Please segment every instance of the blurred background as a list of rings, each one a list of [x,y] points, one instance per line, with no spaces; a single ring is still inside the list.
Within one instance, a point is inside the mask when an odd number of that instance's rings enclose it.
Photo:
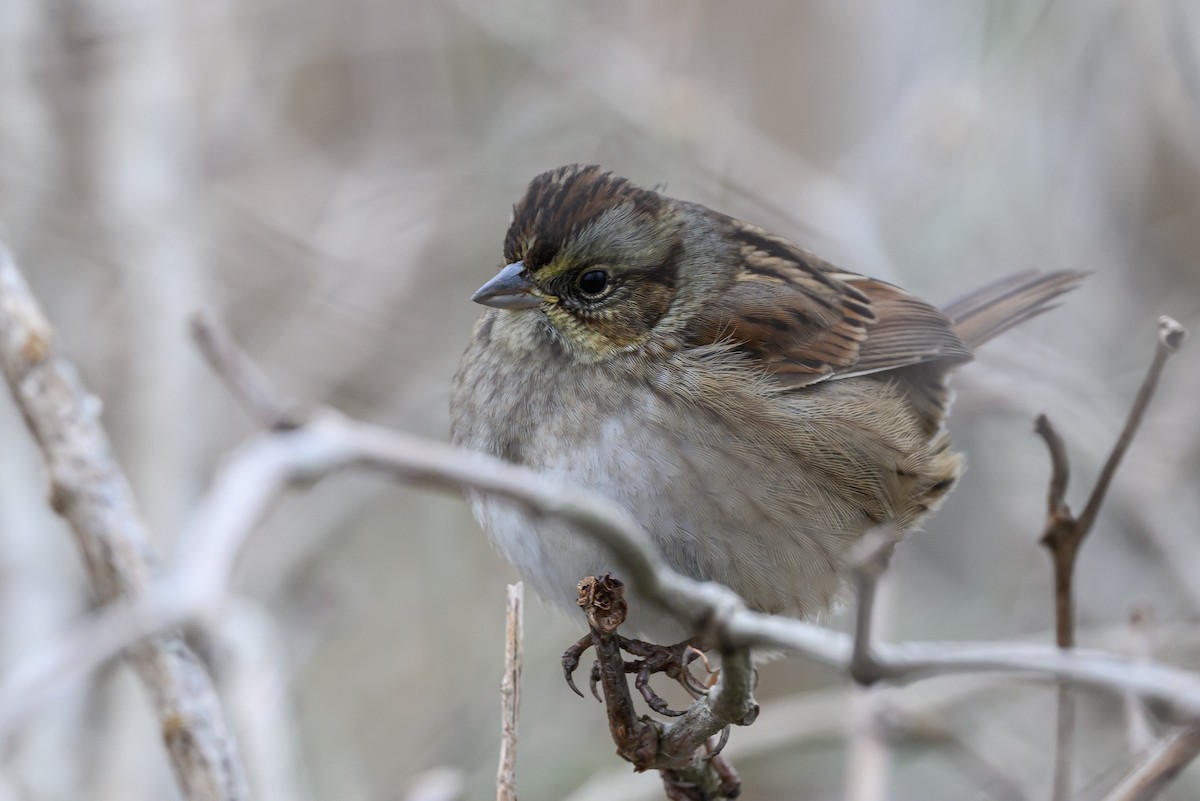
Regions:
[[[445,440],[449,382],[478,312],[468,295],[498,268],[510,207],[536,172],[571,161],[594,162],[773,230],[850,269],[886,278],[938,303],[1015,270],[1070,268],[1094,273],[1060,308],[991,344],[960,374],[952,432],[971,469],[940,512],[900,549],[886,585],[889,638],[1051,640],[1050,568],[1039,545],[1049,464],[1031,423],[1044,410],[1062,430],[1072,458],[1079,508],[1153,353],[1157,317],[1165,312],[1200,330],[1200,6],[1187,0],[895,0],[732,3],[433,0],[4,0],[0,5],[0,228],[57,328],[60,343],[105,405],[105,420],[164,555],[227,451],[254,430],[189,344],[185,319],[196,308],[213,308],[286,391],[371,421]],[[498,749],[505,584],[516,576],[492,551],[461,500],[345,474],[285,501],[249,546],[226,619],[203,643],[262,799],[381,801],[491,797]],[[1080,642],[1200,669],[1200,346],[1175,357],[1080,562]],[[1053,762],[1053,688],[970,679],[886,692],[879,734],[892,745],[886,797],[894,799],[1046,798]],[[42,711],[1,765],[12,797],[33,801],[178,798],[143,690],[119,664]],[[40,459],[6,393],[0,399],[0,663],[7,670],[64,631],[91,603],[72,537],[48,509]],[[601,706],[564,688],[557,658],[582,625],[529,599],[518,782],[526,799],[659,798],[658,778],[635,775],[614,755]],[[731,738],[747,799],[840,799],[856,779],[846,744],[863,720],[845,679],[799,660],[779,660],[761,670],[762,721]],[[1100,798],[1135,762],[1153,734],[1120,698],[1082,693],[1075,797]],[[1200,770],[1192,768],[1164,798],[1200,796]]]

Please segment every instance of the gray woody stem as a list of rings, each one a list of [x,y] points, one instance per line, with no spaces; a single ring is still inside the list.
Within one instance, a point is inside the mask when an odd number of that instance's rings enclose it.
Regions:
[[[497,801],[517,801],[518,797],[515,771],[518,737],[518,724],[521,676],[523,661],[523,610],[524,600],[523,583],[519,582],[507,586],[506,607],[505,667],[501,683],[502,715],[502,735],[497,780]]]
[[[644,599],[664,607],[689,625],[709,628],[732,648],[784,649],[844,671],[852,652],[852,638],[807,622],[750,612],[736,595],[720,585],[692,581],[663,566],[646,544],[645,533],[621,510],[582,489],[568,487],[542,474],[473,452],[352,420],[328,409],[317,409],[301,427],[257,436],[231,455],[181,539],[176,567],[137,604],[111,606],[98,615],[86,632],[16,678],[0,683],[0,735],[17,724],[33,700],[55,689],[63,672],[86,673],[145,635],[213,612],[220,600],[241,547],[284,490],[351,467],[365,468],[401,481],[458,492],[468,487],[519,502],[540,514],[559,517],[613,550],[626,578]],[[987,672],[1017,673],[1084,684],[1164,704],[1181,717],[1200,723],[1200,675],[1154,662],[1138,663],[1102,652],[1079,650],[1068,652],[1044,645],[978,642],[937,642],[897,644],[874,643],[871,648],[875,678],[901,684],[940,675]]]
[[[1183,729],[1161,742],[1140,765],[1129,774],[1105,797],[1103,801],[1152,801],[1200,752],[1200,727],[1191,726]]]
[[[70,523],[84,557],[91,585],[98,599],[105,603],[145,597],[155,570],[155,554],[126,479],[115,459],[99,419],[101,404],[83,385],[72,365],[56,352],[53,332],[9,253],[0,244],[0,365],[16,403],[45,458],[52,507]],[[129,645],[128,658],[149,692],[182,794],[189,801],[233,801],[249,797],[241,760],[204,667],[178,632],[163,631]]]
[[[63,677],[84,675],[146,635],[214,613],[225,596],[233,564],[247,538],[288,486],[301,486],[350,467],[365,468],[397,480],[458,492],[465,488],[493,494],[573,525],[581,533],[611,548],[626,579],[647,602],[658,604],[688,625],[707,631],[722,650],[766,649],[791,651],[843,671],[849,668],[853,644],[851,637],[805,622],[750,612],[736,595],[720,585],[692,581],[662,565],[647,544],[646,534],[619,508],[583,490],[567,486],[540,473],[425,439],[353,421],[330,409],[317,408],[294,427],[285,423],[249,441],[229,458],[182,537],[175,566],[135,602],[109,605],[68,641],[51,649],[0,680],[0,737],[10,732],[40,699],[61,688]],[[941,675],[988,672],[1011,673],[1088,685],[1160,703],[1187,725],[1200,725],[1200,675],[1154,662],[1137,662],[1096,651],[1060,649],[1036,644],[976,643],[866,643],[862,637],[859,654],[868,653],[871,679],[902,684]],[[260,415],[270,417],[288,405],[274,403]],[[217,367],[228,379],[237,372]],[[248,396],[235,382],[234,394]]]

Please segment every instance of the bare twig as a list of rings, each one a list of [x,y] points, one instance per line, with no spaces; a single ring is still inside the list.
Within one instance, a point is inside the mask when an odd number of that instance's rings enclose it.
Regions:
[[[847,718],[848,736],[846,746],[844,801],[880,801],[887,798],[887,785],[890,763],[890,745],[883,735],[879,720],[881,710],[880,697],[886,689],[876,685],[867,687],[858,686],[849,707]]]
[[[749,611],[733,592],[717,584],[694,582],[665,567],[647,546],[645,534],[621,509],[584,490],[568,487],[540,473],[443,444],[357,422],[327,409],[318,410],[300,428],[258,436],[231,456],[184,535],[169,581],[154,585],[137,605],[109,607],[88,626],[87,650],[67,642],[25,667],[21,681],[0,682],[0,734],[14,723],[13,711],[57,688],[64,669],[84,674],[149,632],[213,613],[227,586],[232,565],[247,537],[285,489],[351,467],[367,468],[396,479],[458,492],[467,487],[514,501],[538,513],[558,517],[612,550],[624,576],[643,598],[666,609],[688,627],[704,629],[720,648],[785,650],[844,671],[852,655],[851,637],[809,623]],[[1070,652],[1042,645],[976,642],[872,644],[872,656],[878,680],[903,684],[935,676],[987,672],[1011,673],[1076,682],[1157,702],[1182,720],[1200,724],[1200,675],[1155,662],[1138,663],[1106,653],[1081,649]]]
[[[1138,699],[1127,696],[1125,702],[1130,750],[1138,760],[1136,767],[1106,796],[1105,801],[1150,801],[1185,767],[1200,753],[1200,727],[1187,727],[1177,731],[1159,743],[1154,744],[1154,733],[1143,705]],[[1134,638],[1134,659],[1140,662],[1147,662],[1153,658],[1155,634],[1153,609],[1147,605],[1137,605],[1132,611],[1130,625]]]
[[[1080,550],[1094,523],[1117,468],[1130,445],[1152,397],[1168,357],[1178,349],[1186,335],[1186,330],[1172,318],[1164,316],[1159,319],[1158,341],[1152,363],[1135,399],[1123,429],[1105,463],[1083,511],[1077,519],[1072,515],[1065,499],[1069,478],[1069,463],[1063,441],[1044,414],[1037,418],[1035,430],[1044,440],[1051,456],[1052,474],[1049,488],[1047,519],[1041,542],[1049,550],[1053,562],[1056,621],[1056,643],[1060,648],[1069,649],[1075,645],[1073,578]],[[1053,799],[1064,801],[1070,796],[1070,774],[1074,739],[1075,699],[1071,686],[1059,684]]]
[[[1059,647],[1068,648],[1074,646],[1073,575],[1079,551],[1094,523],[1117,468],[1130,445],[1156,388],[1167,359],[1177,350],[1186,336],[1186,330],[1172,318],[1164,316],[1159,319],[1158,343],[1152,363],[1135,399],[1123,429],[1105,463],[1083,511],[1078,518],[1073,517],[1065,500],[1069,477],[1069,466],[1063,441],[1044,414],[1037,418],[1036,431],[1045,441],[1051,457],[1052,467],[1046,527],[1041,541],[1051,554],[1055,569],[1056,639]]]
[[[872,686],[877,677],[872,647],[879,615],[879,582],[888,566],[897,541],[894,530],[876,529],[867,533],[851,554],[850,563],[857,587],[857,603],[853,650],[849,670],[851,677],[861,685],[853,700],[848,718],[849,734],[846,762],[846,800],[851,801],[869,801],[886,798],[890,753],[877,718],[882,708],[880,688]]]
[[[428,771],[416,777],[411,783],[404,797],[404,801],[462,801],[464,781],[459,771],[445,767],[440,767]]]
[[[192,316],[190,323],[193,339],[211,367],[223,380],[230,391],[257,423],[267,430],[290,430],[302,424],[307,414],[298,404],[282,395],[258,365],[245,354],[223,326],[216,324],[210,312],[198,312]]]
[[[1144,705],[1137,698],[1127,695],[1124,699],[1127,738],[1131,754],[1138,759],[1144,759],[1155,746],[1156,737]],[[1146,662],[1154,657],[1155,624],[1153,607],[1145,603],[1134,605],[1130,617],[1130,627],[1132,650],[1131,657],[1137,662]]]
[[[497,780],[497,801],[517,801],[518,797],[515,772],[518,737],[518,723],[523,652],[523,582],[518,582],[507,586],[506,610],[505,669],[501,683],[502,715],[502,735]]]
[[[1014,779],[998,766],[978,753],[951,729],[928,713],[920,714],[893,709],[879,716],[883,735],[890,740],[904,740],[938,746],[947,758],[962,769],[963,773],[973,777],[983,797],[1008,801],[1025,801],[1026,795]]]
[[[1091,528],[1102,504],[1117,468],[1130,445],[1156,389],[1167,359],[1179,349],[1187,335],[1187,331],[1180,323],[1167,315],[1159,318],[1158,342],[1151,365],[1135,399],[1125,425],[1104,466],[1083,511],[1079,516],[1078,525],[1082,532],[1079,536],[1081,540]]]
[[[1060,682],[1057,688],[1057,699],[1055,764],[1052,779],[1052,800],[1057,801],[1067,801],[1071,794],[1071,773],[1073,762],[1076,700],[1073,687],[1064,682]]]
[[[895,532],[883,529],[876,529],[867,533],[859,543],[851,555],[850,562],[857,589],[857,603],[852,656],[848,671],[855,681],[866,687],[882,678],[872,650],[872,638],[876,592],[879,580],[887,568],[896,545]]]
[[[50,505],[70,523],[83,554],[94,593],[104,602],[143,597],[148,590],[156,558],[126,478],[116,462],[99,419],[100,403],[86,391],[73,367],[55,351],[52,330],[9,253],[0,244],[0,365],[14,398],[45,459],[51,490]],[[241,760],[204,667],[179,634],[164,632],[140,641],[125,642],[131,662],[151,696],[179,785],[185,798],[208,801],[242,799],[248,795]]]
[[[24,706],[18,692],[43,694],[61,670],[88,671],[147,633],[212,613],[228,581],[230,568],[243,542],[285,488],[351,467],[367,468],[400,480],[456,491],[468,487],[516,501],[541,514],[556,516],[574,525],[579,532],[611,548],[628,579],[642,597],[665,608],[687,625],[700,628],[709,620],[711,633],[734,648],[759,648],[792,651],[839,670],[846,669],[852,653],[851,637],[810,623],[749,611],[733,592],[717,584],[695,582],[663,566],[645,544],[645,536],[624,512],[587,491],[568,487],[537,472],[443,444],[354,421],[324,409],[297,430],[256,437],[231,458],[187,531],[187,548],[181,544],[178,566],[137,605],[109,607],[88,626],[95,639],[90,648],[81,649],[65,644],[56,656],[39,659],[19,684],[0,685],[0,722],[12,705]],[[873,644],[878,680],[905,683],[936,676],[980,672],[1003,672],[1064,679],[1162,703],[1180,716],[1200,721],[1200,675],[1154,662],[1141,665],[1108,653],[1080,649],[1071,653],[1035,644],[975,642]]]
[[[1069,462],[1063,441],[1044,413],[1036,419],[1035,431],[1045,442],[1051,458],[1052,472],[1049,486],[1047,520],[1041,543],[1050,550],[1054,566],[1056,642],[1061,649],[1074,646],[1073,575],[1079,549],[1087,532],[1079,527],[1065,500],[1069,482]],[[1052,798],[1056,801],[1065,801],[1070,795],[1072,758],[1074,738],[1075,702],[1072,687],[1060,682],[1057,693],[1055,765],[1052,780]]]
[[[1200,752],[1200,727],[1190,726],[1179,731],[1162,742],[1149,756],[1128,775],[1105,797],[1103,801],[1152,801]]]
[[[278,622],[262,603],[243,596],[234,596],[226,606],[217,624],[204,631],[210,644],[205,650],[219,683],[229,720],[246,764],[249,784],[255,801],[312,801],[306,782],[306,765],[299,746],[299,734],[294,705],[290,654]]]

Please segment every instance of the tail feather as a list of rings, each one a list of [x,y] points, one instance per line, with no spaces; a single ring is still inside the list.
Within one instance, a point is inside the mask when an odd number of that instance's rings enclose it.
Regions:
[[[1011,276],[982,287],[951,303],[941,311],[953,321],[953,331],[972,350],[1011,328],[1053,308],[1055,299],[1078,286],[1088,276],[1085,272],[1063,271],[1044,274],[1030,271]]]

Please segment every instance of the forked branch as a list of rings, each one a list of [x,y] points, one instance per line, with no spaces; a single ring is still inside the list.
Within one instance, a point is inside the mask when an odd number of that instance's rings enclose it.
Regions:
[[[1074,576],[1080,550],[1094,523],[1120,462],[1131,444],[1159,381],[1167,360],[1181,345],[1186,336],[1186,330],[1172,318],[1164,316],[1159,319],[1158,341],[1151,365],[1135,399],[1123,428],[1104,465],[1082,513],[1077,518],[1072,514],[1065,498],[1068,487],[1070,470],[1065,446],[1061,437],[1044,414],[1037,418],[1035,431],[1045,442],[1051,458],[1052,472],[1049,486],[1047,518],[1041,542],[1050,552],[1053,564],[1056,642],[1060,648],[1069,649],[1075,646]],[[1065,801],[1070,795],[1070,769],[1073,749],[1075,700],[1071,688],[1061,683],[1058,693],[1058,709],[1053,797],[1057,801]]]

